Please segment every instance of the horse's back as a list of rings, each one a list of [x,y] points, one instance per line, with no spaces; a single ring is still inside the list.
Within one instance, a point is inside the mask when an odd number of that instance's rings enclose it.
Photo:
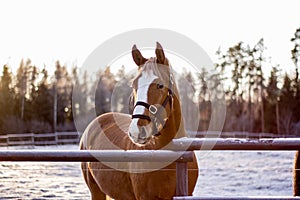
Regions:
[[[84,132],[82,136],[80,145],[81,149],[94,150],[106,150],[125,149],[129,139],[127,135],[129,125],[131,121],[130,115],[123,114],[119,113],[114,113],[110,112],[112,113],[107,113],[100,116],[93,120],[89,125]]]

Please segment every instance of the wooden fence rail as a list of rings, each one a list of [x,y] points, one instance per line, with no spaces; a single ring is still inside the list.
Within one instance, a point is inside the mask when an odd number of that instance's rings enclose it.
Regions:
[[[78,144],[79,142],[80,136],[81,134],[77,132],[58,132],[54,133],[42,133],[38,134],[30,133],[18,134],[14,134],[0,135],[0,146],[18,146],[22,145],[25,146],[46,145],[70,144]]]
[[[44,162],[48,161],[49,162],[175,162],[173,161],[182,162],[188,162],[193,161],[193,151],[181,151],[159,150],[130,150],[126,151],[120,150],[55,150],[0,150],[0,162],[7,161],[25,161]]]

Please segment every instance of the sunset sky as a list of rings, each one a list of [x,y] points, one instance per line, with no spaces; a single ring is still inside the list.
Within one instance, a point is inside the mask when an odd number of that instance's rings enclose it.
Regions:
[[[300,27],[300,1],[261,1],[257,0],[245,1],[234,0],[220,1],[163,1],[159,0],[143,2],[137,0],[133,1],[88,1],[66,1],[51,0],[40,1],[36,0],[21,1],[14,0],[10,1],[1,1],[0,24],[1,28],[0,41],[0,65],[7,63],[13,66],[18,66],[21,58],[30,58],[34,64],[42,68],[44,64],[49,68],[53,67],[56,60],[60,60],[64,63],[70,65],[75,63],[80,66],[91,52],[104,41],[120,33],[141,28],[160,28],[172,30],[185,35],[200,45],[215,62],[214,52],[221,46],[223,50],[241,41],[253,46],[262,36],[265,40],[265,44],[268,48],[267,54],[272,57],[272,64],[279,64],[286,72],[291,72],[294,66],[290,58],[290,51],[292,47],[290,40],[296,29]]]

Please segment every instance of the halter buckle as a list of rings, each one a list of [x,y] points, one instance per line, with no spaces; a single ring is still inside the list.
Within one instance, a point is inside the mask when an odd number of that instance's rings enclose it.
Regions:
[[[152,105],[150,105],[149,108],[149,112],[154,115],[156,114],[158,110],[156,106]]]

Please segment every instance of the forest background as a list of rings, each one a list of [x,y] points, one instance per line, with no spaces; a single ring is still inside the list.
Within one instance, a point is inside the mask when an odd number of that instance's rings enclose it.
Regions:
[[[255,44],[248,44],[240,42],[224,50],[220,48],[216,51],[215,69],[214,73],[209,73],[203,65],[198,67],[202,69],[196,73],[184,70],[177,79],[182,103],[182,108],[187,125],[195,123],[195,116],[199,119],[193,131],[204,131],[208,130],[213,110],[212,101],[219,98],[225,98],[226,114],[223,132],[268,133],[291,135],[300,135],[300,79],[299,75],[300,63],[300,29],[299,27],[291,38],[287,38],[293,45],[290,56],[294,64],[292,73],[288,73],[284,68],[288,66],[273,65],[272,59],[265,56],[266,46],[263,37]],[[97,115],[112,111],[128,113],[129,99],[131,92],[130,86],[132,77],[125,73],[126,66],[122,66],[117,73],[113,73],[109,65],[105,70],[100,70],[93,80],[89,78],[88,72],[80,70],[76,65],[71,66],[61,65],[62,61],[56,61],[55,69],[52,75],[48,73],[49,66],[34,66],[30,59],[21,59],[19,66],[3,65],[2,74],[0,78],[0,134],[27,133],[43,133],[65,131],[77,131],[76,127],[86,127],[91,120],[90,114],[95,107]],[[74,120],[75,116],[81,116],[80,126],[75,126]],[[209,91],[218,91],[221,87],[224,92],[221,97]],[[264,68],[272,69],[268,74],[264,73]],[[188,82],[190,87],[186,88],[186,84],[179,84],[182,82]],[[72,90],[76,84],[76,91]],[[18,68],[14,72],[12,68]],[[95,105],[89,104],[95,101]]]

